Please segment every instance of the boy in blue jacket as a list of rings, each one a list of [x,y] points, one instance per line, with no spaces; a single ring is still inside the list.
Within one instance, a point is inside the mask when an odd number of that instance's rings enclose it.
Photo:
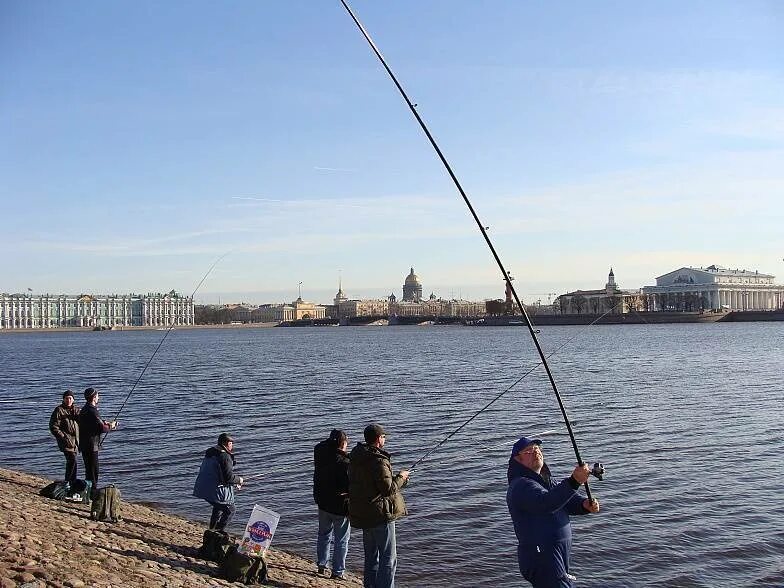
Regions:
[[[572,588],[574,577],[569,574],[569,564],[571,548],[571,530],[569,516],[600,512],[598,500],[590,501],[577,493],[579,486],[587,481],[590,471],[587,465],[577,466],[569,477],[557,483],[552,481],[541,450],[541,440],[522,437],[514,444],[508,467],[508,478],[507,503],[518,541],[518,561],[521,573],[535,588]]]

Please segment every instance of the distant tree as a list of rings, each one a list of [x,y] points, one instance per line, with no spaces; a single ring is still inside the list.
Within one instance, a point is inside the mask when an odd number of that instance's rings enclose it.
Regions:
[[[581,294],[577,294],[572,297],[571,306],[575,309],[577,314],[582,314],[582,310],[585,308],[587,301],[585,297]]]
[[[589,299],[588,303],[591,311],[594,314],[598,314],[600,309],[600,305],[601,301],[598,297],[594,297],[590,299]]]

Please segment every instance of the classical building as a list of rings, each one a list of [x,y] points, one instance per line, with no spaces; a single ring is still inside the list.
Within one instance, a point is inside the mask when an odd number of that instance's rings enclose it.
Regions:
[[[414,272],[413,266],[411,267],[409,275],[405,279],[403,287],[403,296],[402,298],[403,302],[418,302],[422,300],[422,286],[418,277]]]
[[[784,304],[784,286],[774,284],[775,276],[747,270],[729,269],[714,264],[705,268],[683,267],[657,277],[655,286],[645,286],[642,291],[649,298],[651,310],[699,310],[703,309],[748,310],[769,310],[780,309]]]
[[[299,296],[292,304],[294,311],[295,320],[312,319],[320,319],[325,318],[325,307],[308,302],[304,302]]]
[[[388,316],[390,306],[388,300],[384,299],[365,299],[361,300],[345,300],[340,303],[338,307],[338,315],[340,318],[345,317],[370,316]]]
[[[11,329],[71,327],[161,326],[194,324],[194,312],[193,299],[172,291],[165,294],[81,295],[53,294],[32,295],[28,294],[0,294],[0,329]]]
[[[552,305],[563,314],[601,314],[607,312],[614,314],[618,314],[632,310],[643,310],[640,291],[630,290],[621,290],[616,282],[613,270],[611,268],[604,288],[591,290],[578,290],[558,296]]]
[[[284,304],[263,304],[253,311],[253,313],[257,318],[257,322],[281,322],[294,320],[295,315],[293,306]]]

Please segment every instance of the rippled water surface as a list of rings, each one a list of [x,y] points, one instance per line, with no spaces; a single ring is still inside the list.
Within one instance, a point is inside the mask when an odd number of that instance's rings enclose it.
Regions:
[[[550,362],[572,420],[584,460],[604,462],[608,476],[591,486],[603,506],[601,514],[573,518],[573,569],[582,587],[637,586],[784,586],[784,425],[781,378],[784,365],[784,323],[544,327],[540,336],[546,352],[560,349]],[[526,330],[512,328],[413,327],[343,328],[174,330],[121,413],[121,429],[109,436],[101,455],[102,483],[115,482],[128,499],[158,502],[164,509],[205,522],[210,506],[190,496],[202,454],[222,430],[235,434],[239,473],[262,475],[239,492],[236,526],[240,527],[255,502],[282,513],[274,544],[313,559],[317,513],[311,495],[312,447],[335,427],[345,428],[353,446],[367,422],[384,423],[395,468],[406,467],[537,363]],[[556,476],[568,476],[575,460],[544,372],[538,368],[415,470],[405,495],[411,515],[398,523],[399,582],[400,586],[520,586],[513,531],[505,505],[506,467],[510,445],[520,434],[556,430],[545,438],[545,456]],[[112,418],[164,333],[158,331],[0,334],[0,422],[5,438],[1,466],[60,478],[63,459],[47,429],[49,415],[65,389],[99,388],[103,418]],[[361,572],[361,531],[356,531],[349,547],[350,568]]]

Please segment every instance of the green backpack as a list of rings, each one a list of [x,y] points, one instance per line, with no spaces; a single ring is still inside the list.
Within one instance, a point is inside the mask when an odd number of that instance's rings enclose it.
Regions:
[[[268,580],[267,566],[263,556],[252,556],[238,552],[236,543],[229,548],[220,566],[220,575],[230,582],[241,582],[245,584],[266,584]]]
[[[98,490],[91,506],[91,518],[98,521],[113,522],[117,522],[121,520],[121,492],[112,484]]]
[[[202,546],[198,549],[198,554],[201,558],[219,563],[225,558],[226,554],[233,542],[228,533],[221,531],[210,529],[204,530]]]

